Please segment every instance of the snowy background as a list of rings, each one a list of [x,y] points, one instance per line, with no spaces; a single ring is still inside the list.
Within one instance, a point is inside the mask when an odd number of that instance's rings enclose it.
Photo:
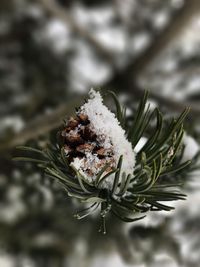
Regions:
[[[16,164],[10,160],[15,151],[14,147],[19,144],[43,145],[54,129],[59,126],[64,116],[71,113],[74,107],[79,106],[85,95],[91,87],[116,90],[121,100],[130,107],[134,107],[144,88],[150,91],[152,104],[157,105],[167,116],[176,114],[189,105],[192,109],[186,125],[187,134],[185,138],[185,158],[189,159],[195,156],[199,149],[200,111],[200,0],[194,0],[100,0],[0,0],[0,7],[0,267],[65,267],[84,266],[94,267],[107,266],[124,267],[128,266],[139,267],[199,267],[200,257],[200,187],[198,169],[189,176],[185,182],[184,189],[188,196],[187,201],[176,203],[176,211],[169,213],[152,213],[143,221],[128,226],[117,221],[108,225],[109,233],[105,238],[98,234],[98,222],[94,217],[78,222],[72,216],[77,203],[66,198],[58,187],[43,177],[37,168],[29,164]]]

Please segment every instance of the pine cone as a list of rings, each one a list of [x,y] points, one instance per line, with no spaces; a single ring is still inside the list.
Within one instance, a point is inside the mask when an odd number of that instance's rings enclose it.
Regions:
[[[98,173],[99,169],[103,168],[106,164],[110,164],[110,165],[105,172],[110,172],[115,163],[114,159],[112,158],[113,154],[112,149],[107,149],[103,147],[101,143],[98,139],[96,134],[91,130],[90,123],[88,116],[83,113],[77,113],[77,117],[71,117],[67,123],[65,129],[61,133],[62,138],[63,136],[64,142],[64,150],[67,157],[70,163],[73,163],[75,159],[81,161],[83,165],[82,168],[83,172],[85,172],[87,176],[93,177]]]

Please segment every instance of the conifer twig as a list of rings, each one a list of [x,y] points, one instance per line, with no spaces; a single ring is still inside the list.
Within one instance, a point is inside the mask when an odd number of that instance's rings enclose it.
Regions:
[[[28,123],[26,127],[21,131],[13,136],[11,139],[6,142],[4,142],[0,143],[0,151],[7,151],[17,146],[18,145],[23,144],[32,139],[35,139],[42,135],[47,133],[59,126],[61,122],[62,118],[64,118],[66,114],[70,115],[73,111],[74,106],[79,105],[81,100],[83,99],[83,97],[79,97],[72,101],[67,101],[66,103],[61,105],[52,112],[52,113],[43,115]]]
[[[100,93],[96,92],[92,89],[89,94],[90,98],[86,103],[77,110],[76,117],[71,117],[64,127],[57,134],[57,140],[52,139],[50,145],[40,151],[34,148],[21,146],[17,149],[30,152],[35,155],[14,158],[14,160],[35,162],[47,174],[49,178],[56,180],[60,183],[69,196],[77,199],[84,203],[90,204],[90,206],[76,214],[76,218],[81,219],[86,217],[98,209],[101,222],[100,232],[106,234],[106,218],[110,213],[124,222],[130,223],[141,220],[145,217],[147,212],[156,211],[171,211],[175,207],[168,205],[169,201],[185,200],[186,195],[177,190],[171,188],[171,184],[164,182],[165,188],[159,178],[165,176],[170,173],[177,173],[187,167],[192,161],[187,161],[183,163],[175,161],[182,149],[181,144],[184,132],[183,125],[184,120],[190,109],[185,109],[178,117],[171,119],[168,127],[164,128],[160,120],[162,114],[155,109],[153,112],[147,109],[147,91],[143,96],[136,110],[134,119],[131,124],[125,123],[125,129],[123,131],[116,117],[121,118],[120,115],[123,109],[118,100],[113,93],[117,112],[114,114],[105,107]],[[150,122],[155,116],[157,121],[155,130],[160,132],[153,140],[151,135],[147,142],[137,154],[134,149],[144,133],[149,126]],[[105,152],[109,146],[109,153],[98,154],[100,146]],[[91,150],[91,141],[94,147]],[[38,153],[42,156],[38,159]],[[175,183],[173,187],[178,187]],[[103,181],[100,186],[100,181]]]

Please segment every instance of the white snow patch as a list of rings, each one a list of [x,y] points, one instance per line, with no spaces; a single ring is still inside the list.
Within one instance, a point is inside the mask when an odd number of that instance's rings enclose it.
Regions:
[[[15,265],[15,259],[11,256],[9,254],[5,254],[1,253],[0,256],[0,266],[3,267],[14,267]]]
[[[113,53],[114,52],[123,53],[126,51],[127,45],[127,35],[124,30],[123,28],[110,27],[106,27],[101,30],[97,31],[96,30],[95,36],[97,39],[101,44],[101,45],[105,47]]]
[[[137,144],[135,148],[136,153],[138,153],[146,143],[147,142],[147,138],[145,137],[141,137],[141,138]]]
[[[67,51],[71,46],[70,33],[71,33],[69,27],[60,20],[58,19],[51,19],[40,31],[36,32],[35,37],[35,39],[39,42],[44,42],[48,45],[50,45],[50,48],[56,53],[61,54]]]
[[[135,34],[131,41],[130,45],[130,49],[133,50],[135,55],[136,55],[141,52],[149,45],[151,41],[151,37],[150,37],[149,33],[148,33],[144,31],[136,34]]]
[[[90,8],[90,9],[84,7],[82,4],[78,3],[76,4],[74,4],[72,8],[71,13],[75,20],[79,22],[77,23],[85,26],[83,27],[88,27],[93,29],[100,28],[107,25],[111,23],[115,17],[115,14],[113,8],[108,6],[104,7],[99,7],[98,9],[94,8]]]
[[[114,252],[110,253],[112,254],[106,255],[107,256],[101,254],[94,257],[92,258],[90,266],[93,267],[100,267],[102,266],[107,267],[111,266],[120,267],[130,267],[134,265],[125,263],[119,255],[118,253]]]
[[[167,24],[169,20],[169,14],[166,12],[160,12],[156,14],[154,14],[154,19],[153,23],[155,28],[159,30],[165,27]]]
[[[186,134],[185,134],[183,138],[183,142],[185,146],[182,162],[183,161],[191,160],[198,152],[200,148],[199,145],[194,138]]]
[[[85,92],[85,88],[93,84],[97,85],[96,86],[100,85],[110,78],[112,74],[112,70],[110,66],[106,63],[101,60],[97,59],[92,50],[82,41],[77,41],[74,45],[74,46],[77,50],[77,52],[74,56],[69,62],[70,68],[70,74],[72,78],[71,84],[70,85],[74,93],[74,90],[81,92]]]
[[[21,117],[16,115],[17,116],[11,116],[13,117],[9,116],[5,117],[0,120],[0,134],[2,134],[5,130],[9,129],[13,131],[15,133],[17,133],[21,131],[24,127],[24,122]]]

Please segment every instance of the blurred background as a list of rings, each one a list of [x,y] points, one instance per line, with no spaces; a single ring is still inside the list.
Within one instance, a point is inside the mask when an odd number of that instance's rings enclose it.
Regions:
[[[121,267],[200,267],[200,187],[198,171],[198,162],[200,117],[200,0],[194,0],[69,0],[0,0],[0,7],[0,267],[106,267],[110,266]],[[78,107],[91,87],[114,90],[118,94],[121,101],[129,107],[128,112],[135,108],[145,88],[149,90],[152,104],[159,107],[167,117],[177,114],[187,106],[191,106],[191,111],[186,123],[185,148],[184,159],[195,158],[195,166],[188,172],[177,178],[185,182],[183,190],[189,195],[187,201],[176,203],[176,210],[168,214],[151,212],[142,222],[127,225],[115,220],[108,222],[108,233],[105,237],[98,233],[98,219],[93,216],[79,222],[73,218],[74,211],[80,206],[76,202],[68,198],[57,185],[43,176],[38,168],[29,163],[23,164],[11,161],[16,145],[23,144],[35,146],[44,146],[49,138],[65,117],[73,112],[74,107]]]

